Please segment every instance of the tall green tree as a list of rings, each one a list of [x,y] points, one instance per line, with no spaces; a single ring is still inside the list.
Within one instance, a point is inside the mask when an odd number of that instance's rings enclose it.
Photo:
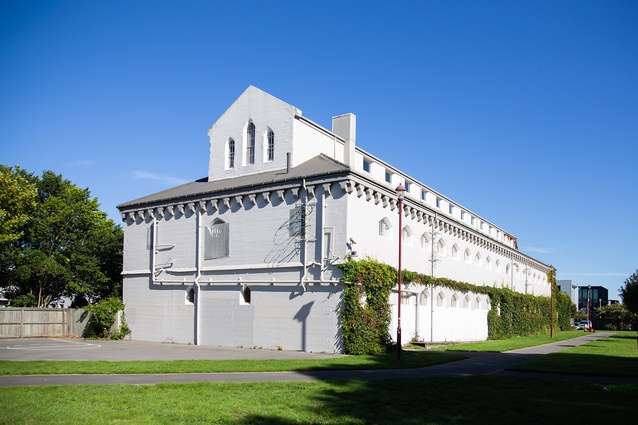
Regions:
[[[638,326],[638,268],[633,274],[624,281],[624,287],[620,288],[619,294],[625,307],[633,316],[634,323]],[[637,350],[638,348],[638,337],[637,339]],[[638,333],[638,327],[637,329],[637,335]]]
[[[5,294],[17,304],[45,307],[65,297],[72,298],[79,306],[114,294],[118,296],[121,286],[120,274],[122,262],[122,230],[100,210],[98,200],[91,197],[89,190],[80,188],[52,171],[45,171],[40,178],[27,175],[37,189],[36,205],[32,214],[20,229],[21,236],[4,249],[2,266],[5,279],[2,284],[5,288]]]
[[[37,189],[33,183],[23,176],[19,167],[9,167],[4,165],[0,165],[0,246],[13,242],[19,239],[21,235],[21,228],[28,219],[35,209]]]

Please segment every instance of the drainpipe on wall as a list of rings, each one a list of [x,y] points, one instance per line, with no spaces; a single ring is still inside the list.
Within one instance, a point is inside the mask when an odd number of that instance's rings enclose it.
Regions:
[[[196,217],[196,246],[195,250],[196,260],[196,276],[194,281],[194,285],[196,289],[195,298],[195,327],[194,344],[199,346],[200,340],[200,302],[201,294],[200,292],[201,288],[199,282],[201,278],[201,214],[203,213],[201,210],[201,204],[198,204],[195,211]]]
[[[307,276],[308,267],[307,260],[307,230],[306,226],[307,218],[307,194],[305,178],[302,181],[303,199],[302,203],[303,213],[301,217],[303,221],[300,226],[302,230],[301,241],[303,246],[302,251],[303,258],[302,261],[303,271],[300,283],[305,293],[307,289],[305,283]]]

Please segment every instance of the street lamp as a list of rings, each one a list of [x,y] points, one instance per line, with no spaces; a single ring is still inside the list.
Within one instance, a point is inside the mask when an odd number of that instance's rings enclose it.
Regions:
[[[397,334],[397,361],[401,361],[401,308],[402,300],[401,296],[402,274],[402,239],[403,231],[402,227],[403,205],[403,200],[406,190],[402,184],[398,184],[400,185],[395,189],[398,199],[399,225],[399,237],[398,266],[398,311]]]

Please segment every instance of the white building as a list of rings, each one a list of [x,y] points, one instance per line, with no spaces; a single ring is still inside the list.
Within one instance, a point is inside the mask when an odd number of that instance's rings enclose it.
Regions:
[[[517,250],[516,239],[503,229],[355,145],[357,120],[352,113],[334,117],[331,132],[304,117],[300,110],[252,86],[239,97],[209,130],[210,160],[206,178],[119,205],[124,222],[124,297],[127,319],[134,339],[155,341],[332,352],[342,352],[340,313],[344,288],[336,265],[350,257],[371,257],[396,267],[399,233],[396,188],[401,183],[408,189],[403,206],[403,268],[474,284],[504,287],[537,295],[550,295],[546,274],[548,266]],[[408,285],[403,288],[402,327],[404,340],[416,337],[429,341],[486,340],[489,300],[485,295],[456,293],[448,289]]]

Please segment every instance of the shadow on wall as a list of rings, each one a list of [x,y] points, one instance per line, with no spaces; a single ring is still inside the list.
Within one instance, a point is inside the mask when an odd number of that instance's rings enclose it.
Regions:
[[[313,301],[304,305],[303,305],[295,315],[293,319],[301,323],[302,325],[302,351],[307,352],[307,318],[309,317],[311,309],[315,301]]]

